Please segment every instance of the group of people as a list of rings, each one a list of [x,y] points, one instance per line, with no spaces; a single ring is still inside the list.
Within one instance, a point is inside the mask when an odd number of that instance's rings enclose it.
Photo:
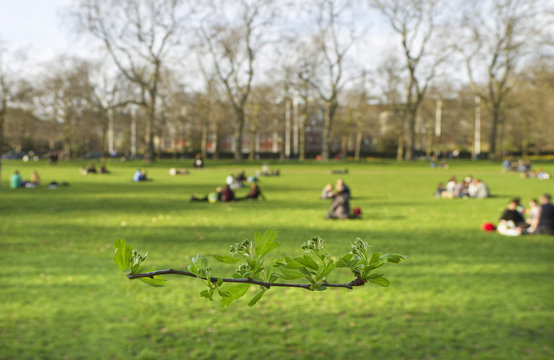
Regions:
[[[327,184],[322,191],[320,198],[324,200],[327,199],[332,199],[332,201],[326,218],[331,219],[340,219],[357,218],[361,216],[361,211],[359,208],[355,208],[351,215],[350,210],[350,206],[351,192],[349,187],[345,183],[343,179],[339,178],[334,188],[332,184]]]
[[[137,169],[134,174],[133,177],[133,182],[139,182],[148,181],[152,181],[152,179],[150,178],[148,178],[146,170],[141,169]]]
[[[554,235],[554,207],[550,194],[543,194],[538,201],[535,198],[530,201],[528,210],[522,205],[520,198],[515,198],[510,201],[500,217],[498,226],[496,228],[497,232],[503,235],[516,236],[526,234],[545,234]]]
[[[227,185],[232,189],[236,189],[244,187],[246,182],[251,183],[256,183],[258,180],[257,176],[246,176],[245,170],[240,171],[236,176],[233,174],[228,175],[225,181],[226,185]]]
[[[515,172],[520,173],[522,178],[536,178],[542,180],[550,179],[552,175],[541,168],[537,169],[536,171],[532,170],[532,165],[530,161],[521,159],[517,161],[511,159],[505,159],[502,164],[503,170],[505,172]]]
[[[444,183],[439,183],[435,195],[436,198],[448,199],[459,198],[486,198],[490,196],[490,191],[487,185],[481,180],[470,175],[466,177],[461,181],[457,180],[456,176],[452,175],[445,186]]]
[[[247,195],[240,197],[236,196],[233,190],[229,184],[226,184],[223,188],[219,187],[216,188],[215,191],[201,197],[198,197],[193,194],[190,199],[191,202],[208,202],[212,203],[221,202],[230,202],[244,200],[256,200],[260,198],[265,200],[265,197],[262,193],[257,183],[253,182]]]
[[[41,180],[39,175],[36,170],[32,171],[31,175],[29,180],[23,180],[18,170],[17,170],[10,176],[10,188],[14,189],[21,188],[37,188],[40,184]],[[67,186],[70,184],[64,181],[64,182],[59,183],[55,181],[51,181],[48,185],[48,189],[56,189],[60,186]]]
[[[26,188],[35,188],[39,186],[40,182],[40,177],[37,171],[32,171],[31,175],[29,180],[23,180],[18,170],[17,170],[11,175],[10,180],[10,188],[14,189],[23,187]]]
[[[106,165],[102,164],[100,165],[99,169],[97,169],[95,163],[91,162],[90,162],[87,167],[82,167],[81,166],[80,171],[82,175],[93,174],[108,174],[111,172],[107,170]]]

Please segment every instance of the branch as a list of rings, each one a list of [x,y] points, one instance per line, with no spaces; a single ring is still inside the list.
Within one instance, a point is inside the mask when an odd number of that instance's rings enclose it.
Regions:
[[[264,282],[251,279],[222,278],[221,277],[222,282],[251,284],[263,286],[269,289],[271,287],[284,287],[303,288],[307,290],[311,290],[311,284],[285,283],[280,283]],[[143,273],[129,274],[127,276],[130,280],[140,278],[153,278],[154,276],[172,274],[185,276],[207,280],[206,278],[199,277],[191,272],[173,269],[166,269]],[[324,282],[321,284],[327,287],[344,288],[353,289],[353,287],[366,285],[366,280],[356,278],[348,283],[342,284],[331,284]],[[212,283],[216,283],[220,278],[212,277],[209,279]]]

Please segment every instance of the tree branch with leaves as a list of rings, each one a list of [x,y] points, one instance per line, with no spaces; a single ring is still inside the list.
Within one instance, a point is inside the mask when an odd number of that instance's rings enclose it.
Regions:
[[[115,249],[114,260],[120,269],[126,273],[129,279],[138,279],[152,286],[164,286],[166,281],[164,275],[179,275],[198,279],[207,289],[199,293],[203,297],[213,301],[218,295],[224,308],[245,295],[252,286],[258,286],[258,293],[248,302],[249,307],[255,305],[267,291],[274,287],[285,287],[300,288],[311,291],[323,291],[329,288],[344,288],[351,289],[370,283],[385,287],[389,286],[390,282],[383,274],[375,271],[388,263],[400,263],[406,256],[393,253],[370,252],[370,245],[358,238],[352,243],[350,252],[337,259],[332,257],[324,250],[324,240],[320,237],[314,237],[302,244],[303,255],[294,257],[274,258],[267,256],[280,245],[276,240],[277,234],[276,230],[267,230],[264,234],[256,233],[253,241],[246,239],[231,246],[228,255],[213,255],[214,259],[222,263],[238,265],[231,278],[214,277],[208,259],[197,254],[192,259],[192,263],[184,270],[169,269],[155,270],[142,265],[148,255],[135,250],[122,239],[117,240],[114,245]],[[346,268],[354,275],[354,279],[347,283],[330,283],[327,279],[336,268]],[[281,282],[281,281],[301,279],[304,281],[297,283]],[[225,286],[226,282],[234,285]]]

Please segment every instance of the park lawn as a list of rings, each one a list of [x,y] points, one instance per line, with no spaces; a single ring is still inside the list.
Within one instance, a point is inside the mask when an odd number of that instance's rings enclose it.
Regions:
[[[546,191],[554,193],[554,180],[523,179],[514,174],[502,174],[498,163],[452,161],[450,169],[432,169],[425,163],[400,164],[390,161],[321,164],[275,163],[271,166],[281,169],[282,177],[261,178],[260,185],[268,201],[225,204],[189,203],[190,193],[205,194],[224,182],[225,176],[243,169],[252,174],[261,163],[207,162],[206,170],[192,170],[189,176],[168,177],[168,167],[185,167],[191,162],[163,161],[146,167],[153,182],[134,184],[130,178],[139,163],[109,163],[110,175],[79,175],[78,168],[87,162],[72,162],[49,166],[44,162],[26,163],[4,160],[0,212],[0,359],[332,359],[554,359],[554,284],[553,279],[554,237],[534,236],[511,238],[479,230],[482,222],[496,220],[510,198],[518,195],[526,202]],[[301,254],[300,245],[312,235],[324,236],[329,253],[338,256],[349,251],[349,242],[360,236],[377,250],[409,255],[405,262],[382,268],[392,284],[388,289],[372,285],[351,290],[333,289],[323,292],[310,292],[300,289],[271,289],[253,309],[247,306],[249,296],[225,309],[198,296],[203,286],[195,279],[168,276],[167,287],[155,288],[125,278],[112,261],[114,240],[123,237],[137,248],[149,252],[148,264],[161,268],[185,268],[194,254],[226,254],[229,245],[269,228],[277,229],[281,246],[274,252],[279,256]],[[324,219],[329,203],[318,199],[323,186],[338,179],[328,171],[347,167],[351,172],[342,176],[353,192],[352,206],[362,207],[363,220],[331,221]],[[438,200],[432,196],[438,182],[445,181],[452,173],[462,177],[470,173],[485,180],[495,197],[483,200]],[[35,167],[44,181],[68,181],[71,186],[50,191],[44,185],[36,189],[9,190],[7,178],[17,168],[26,179]],[[215,275],[231,276],[234,267],[212,262]],[[346,270],[339,269],[329,281],[335,282],[352,280]],[[554,162],[545,162],[539,165],[553,173]]]

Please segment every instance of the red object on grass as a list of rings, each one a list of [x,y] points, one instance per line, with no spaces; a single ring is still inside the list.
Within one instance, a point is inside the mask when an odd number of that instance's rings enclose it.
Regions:
[[[357,207],[356,206],[353,210],[353,214],[357,216],[359,216],[363,213],[362,212],[361,208]]]
[[[481,229],[485,231],[490,232],[494,231],[497,228],[490,222],[486,222],[481,225]]]

